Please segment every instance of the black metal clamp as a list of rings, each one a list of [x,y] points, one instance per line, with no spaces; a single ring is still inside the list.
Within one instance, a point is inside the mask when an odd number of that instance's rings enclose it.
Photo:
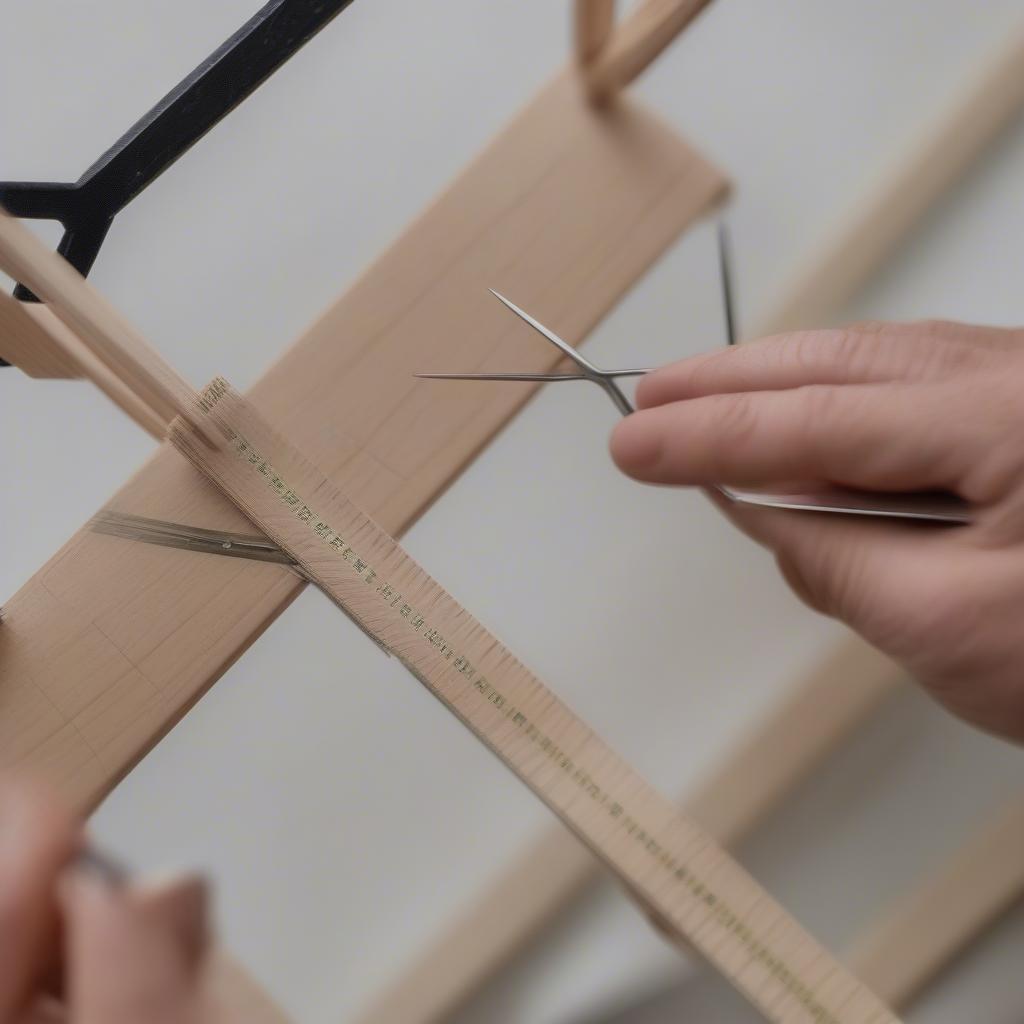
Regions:
[[[65,230],[57,251],[85,276],[93,265],[116,214],[131,201],[348,5],[353,0],[271,0],[148,112],[73,183],[25,182],[0,182],[0,205],[17,217],[60,221]],[[19,283],[13,295],[24,301],[36,301],[31,292]]]

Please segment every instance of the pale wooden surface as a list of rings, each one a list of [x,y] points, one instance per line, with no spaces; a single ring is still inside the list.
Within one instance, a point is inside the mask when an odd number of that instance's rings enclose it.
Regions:
[[[857,204],[753,335],[761,336],[829,321],[836,308],[849,299],[927,211],[985,149],[1024,102],[1024,36],[1012,39],[949,109],[942,112],[916,142],[910,154],[877,185],[866,201]],[[441,1020],[487,982],[488,977],[525,945],[599,873],[570,835],[552,829],[527,849],[485,892],[478,895],[366,1010],[360,1021],[371,1024],[393,1020],[419,1024]],[[719,777],[684,803],[710,832],[728,846],[751,828],[826,751],[859,723],[895,686],[899,674],[857,639],[852,638],[837,649],[829,668],[801,681],[746,748],[724,758]],[[760,771],[741,770],[741,765],[762,746],[770,753],[773,741],[783,756],[759,759]],[[828,710],[828,720],[818,719],[817,732],[805,728],[816,707]],[[557,867],[548,875],[543,867],[548,860]]]
[[[614,29],[607,44],[595,58],[586,65],[585,76],[589,93],[595,98],[608,99],[629,84],[659,56],[708,4],[711,0],[643,0],[636,10]]]
[[[166,422],[119,379],[97,357],[82,346],[81,341],[68,326],[57,318],[48,306],[34,303],[29,309],[29,316],[45,330],[50,341],[68,364],[74,366],[74,376],[83,380],[82,386],[89,386],[83,381],[91,381],[131,420],[153,438],[161,441],[166,433]]]
[[[80,376],[79,368],[53,341],[50,334],[33,314],[38,304],[22,303],[0,290],[0,356],[29,376],[38,379],[72,379]]]
[[[74,269],[50,250],[18,220],[0,210],[0,267],[13,279],[23,282],[41,298],[49,302],[60,298],[60,304],[51,307],[58,319],[72,332],[70,336],[51,332],[51,343],[64,347],[67,353],[96,385],[106,391],[112,377],[158,421],[169,422],[175,415],[192,416],[188,405],[189,387],[169,365],[162,363],[141,335],[100,293],[88,286]],[[122,394],[115,388],[106,392],[116,403]]]
[[[207,967],[207,983],[219,1014],[217,1024],[290,1024],[290,1019],[262,988],[235,962],[220,951],[214,951]]]
[[[897,1020],[881,1002],[837,962],[708,835],[652,788],[498,640],[406,554],[399,545],[229,387],[219,379],[204,390],[201,406],[214,428],[199,433],[178,419],[171,430],[174,443],[266,535],[298,561],[321,590],[354,618],[465,724],[600,858],[678,945],[694,947],[769,1020],[782,1024],[881,1024]],[[205,436],[230,437],[228,444],[209,446]]]
[[[72,376],[87,378],[141,427],[158,440],[164,438],[168,421],[175,411],[190,415],[185,405],[189,389],[174,370],[157,362],[156,370],[162,379],[152,378],[145,365],[150,362],[151,349],[110,304],[23,225],[0,209],[0,268],[18,280],[25,282],[40,298],[62,298],[58,307],[27,304],[23,313],[9,296],[0,311],[7,313],[8,341],[31,358],[38,344]],[[106,339],[108,334],[122,343],[112,350]]]
[[[932,872],[873,928],[861,937],[844,959],[883,999],[899,1007],[905,1006],[956,954],[1024,894],[1024,798],[1016,801],[988,823],[937,870]]]
[[[608,41],[613,27],[615,5],[614,0],[574,0],[574,38],[575,56],[580,65],[590,64]]]
[[[660,122],[632,105],[595,117],[566,73],[541,93],[412,227],[253,389],[253,401],[389,528],[400,534],[531,393],[531,388],[464,388],[414,382],[411,373],[422,366],[548,366],[549,346],[524,343],[518,324],[485,290],[492,284],[525,304],[569,339],[579,340],[684,227],[721,198],[724,178]],[[30,765],[51,777],[81,807],[93,807],[302,589],[294,574],[279,566],[200,557],[117,541],[81,531],[7,604],[0,638],[0,762]],[[139,514],[229,529],[243,524],[173,451],[162,450],[112,499],[112,506]]]

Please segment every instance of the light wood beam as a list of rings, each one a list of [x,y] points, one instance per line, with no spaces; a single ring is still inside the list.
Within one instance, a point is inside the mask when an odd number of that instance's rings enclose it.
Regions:
[[[851,298],[880,263],[981,156],[1024,105],[1024,31],[1014,34],[979,70],[953,102],[909,141],[906,152],[896,165],[887,169],[862,200],[852,205],[844,219],[836,224],[794,277],[776,309],[759,327],[758,334],[769,334],[827,322],[841,305]]]
[[[959,952],[1014,904],[1024,892],[1024,797],[1018,799],[971,837],[968,842],[901,900],[855,943],[845,961],[885,1002],[900,1008],[906,1006]]]
[[[584,74],[588,93],[592,99],[602,102],[610,99],[628,85],[657,58],[674,40],[708,5],[711,0],[644,0],[635,12],[616,27],[607,43],[592,61],[586,64]]]
[[[23,304],[0,292],[0,355],[32,377],[53,379],[86,378],[92,381],[131,419],[157,440],[163,440],[166,424],[164,419],[127,387],[94,355],[83,346],[79,338],[44,305],[35,303]],[[0,210],[0,225],[8,217]]]
[[[217,1011],[217,1024],[291,1024],[291,1020],[281,1007],[260,987],[248,973],[222,951],[218,950],[213,953],[207,968],[207,985]]]
[[[574,44],[576,61],[583,68],[592,62],[607,43],[614,25],[614,16],[615,0],[574,0]]]
[[[0,291],[0,357],[29,376],[36,379],[73,379],[81,376],[80,369],[54,341],[50,333],[34,314],[41,308],[36,304],[21,303],[5,292]]]

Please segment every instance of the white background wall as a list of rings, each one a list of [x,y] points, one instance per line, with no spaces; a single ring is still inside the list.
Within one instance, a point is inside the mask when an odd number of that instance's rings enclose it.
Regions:
[[[222,936],[303,1023],[341,1022],[547,821],[547,813],[401,671],[383,658],[316,592],[305,594],[111,797],[94,820],[98,839],[142,867],[197,864],[217,881]],[[243,387],[333,298],[560,64],[569,50],[567,2],[360,0],[118,218],[92,278],[196,385],[221,371]],[[642,489],[618,477],[604,451],[613,411],[588,388],[542,393],[407,537],[408,548],[663,790],[680,794],[839,632],[788,597],[767,557],[732,532],[695,495]],[[743,320],[753,322],[814,244],[1023,18],[1013,0],[861,0],[721,0],[640,82],[637,92],[731,172],[739,188],[731,215]],[[873,915],[1024,785],[1024,754],[951,722],[909,687],[744,847],[742,860],[827,942],[839,948]],[[165,91],[253,12],[256,0],[5,1],[0,46],[0,177],[71,180]],[[151,442],[84,383],[36,383],[0,370],[0,432],[6,476],[28,486],[31,503],[0,489],[0,598],[13,592],[143,459]],[[568,1024],[648,984],[678,987],[643,1020],[749,1021],[751,1013],[663,945],[611,887],[595,895],[460,1016],[460,1024]],[[950,316],[1004,324],[1024,321],[1024,121],[1020,122],[849,310],[848,317]],[[608,365],[663,361],[722,343],[712,232],[703,225],[671,251],[594,334],[588,352]],[[1020,970],[1024,915],[1016,913],[914,1008],[913,1022],[1018,1021],[1024,999]],[[558,568],[540,587],[515,548],[527,536],[534,556]],[[287,693],[275,684],[280,664],[301,659],[305,670]]]

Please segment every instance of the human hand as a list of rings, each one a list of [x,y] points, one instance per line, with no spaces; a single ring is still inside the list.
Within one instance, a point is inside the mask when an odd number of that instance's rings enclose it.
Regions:
[[[953,712],[984,729],[1024,741],[1024,332],[940,322],[855,325],[845,329],[788,334],[682,361],[647,375],[637,389],[638,412],[617,423],[610,442],[613,460],[631,477],[651,483],[706,486],[721,484],[777,490],[832,485],[879,491],[948,490],[972,503],[974,522],[963,527],[932,527],[856,517],[748,508],[715,498],[722,510],[747,534],[773,551],[789,584],[810,607],[842,620],[901,663]]]
[[[109,882],[93,869],[76,865],[83,840],[71,816],[48,791],[31,784],[0,783],[0,1024],[210,1024],[214,1019],[204,991],[202,968],[206,944],[205,891],[195,879],[158,886],[141,886]],[[62,966],[60,1000],[49,992],[57,966]]]

